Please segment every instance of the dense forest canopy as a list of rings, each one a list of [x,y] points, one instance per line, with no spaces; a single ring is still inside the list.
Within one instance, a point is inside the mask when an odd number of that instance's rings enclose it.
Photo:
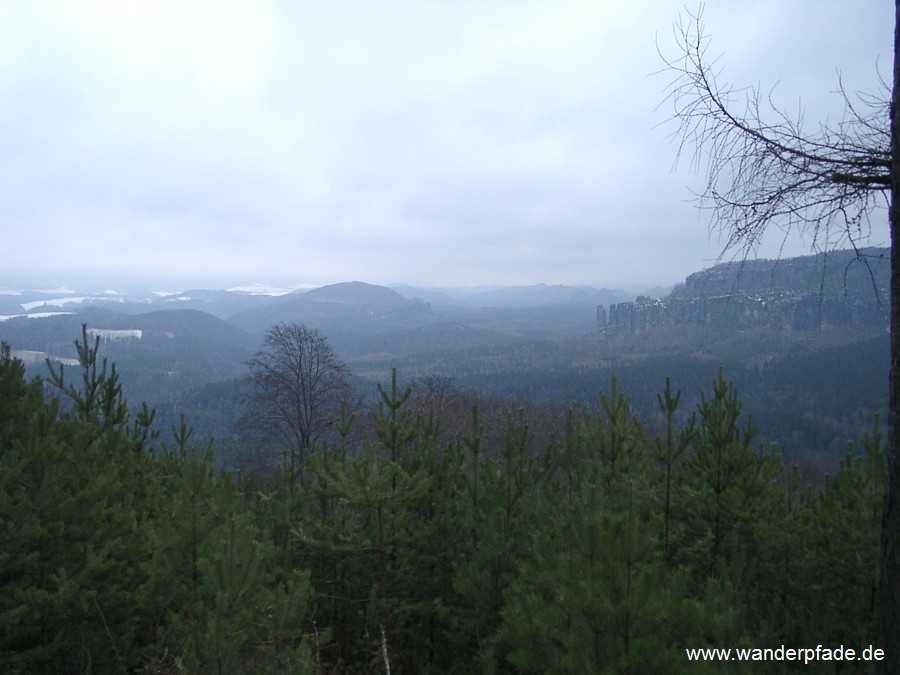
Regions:
[[[80,367],[55,368],[47,379],[26,381],[23,365],[4,351],[0,360],[0,532],[6,544],[0,558],[0,659],[4,672],[371,672],[685,672],[686,648],[823,644],[865,647],[871,644],[883,483],[883,439],[877,426],[848,448],[838,470],[814,491],[778,455],[756,445],[756,429],[744,413],[738,389],[720,373],[709,381],[689,407],[669,382],[657,394],[661,424],[651,429],[633,413],[627,390],[613,378],[592,406],[574,406],[552,421],[525,407],[472,407],[464,420],[452,412],[453,388],[436,378],[409,389],[393,378],[378,388],[376,406],[343,414],[331,437],[316,443],[305,458],[303,489],[284,464],[265,476],[216,471],[209,449],[196,445],[186,422],[174,425],[168,438],[153,439],[153,411],[125,403],[117,369],[102,360],[85,332],[79,344]],[[768,662],[769,672],[790,672],[801,664]],[[816,663],[817,672],[839,672],[839,663]]]

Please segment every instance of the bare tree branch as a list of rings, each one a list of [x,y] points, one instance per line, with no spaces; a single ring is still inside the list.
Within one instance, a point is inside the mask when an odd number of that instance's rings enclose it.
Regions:
[[[672,119],[677,125],[671,136],[678,143],[677,162],[689,155],[692,168],[706,172],[706,188],[696,196],[699,207],[710,212],[711,227],[725,238],[724,252],[739,250],[746,257],[756,251],[768,226],[775,226],[785,234],[796,233],[811,237],[811,249],[827,249],[843,243],[857,249],[871,237],[870,214],[879,206],[887,206],[891,176],[890,93],[887,87],[880,97],[860,95],[856,105],[845,91],[839,76],[837,93],[842,99],[845,114],[837,124],[822,123],[812,134],[805,129],[802,111],[792,118],[772,101],[772,94],[762,97],[758,88],[737,88],[722,82],[718,59],[709,57],[709,42],[704,31],[701,7],[696,13],[681,17],[673,29],[679,57],[671,59],[660,53],[666,72],[673,75],[663,102],[672,106]]]

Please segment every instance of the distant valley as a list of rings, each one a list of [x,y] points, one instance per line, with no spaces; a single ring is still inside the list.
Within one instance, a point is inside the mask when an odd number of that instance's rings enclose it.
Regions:
[[[449,377],[458,388],[490,396],[554,405],[591,402],[615,375],[632,398],[635,413],[653,419],[656,395],[669,374],[694,402],[720,368],[739,385],[746,407],[760,427],[760,440],[799,456],[836,455],[887,406],[887,249],[868,249],[861,258],[848,251],[774,261],[759,260],[718,265],[692,275],[672,289],[649,289],[643,294],[600,288],[544,285],[487,289],[390,288],[353,281],[298,292],[258,287],[161,293],[87,293],[74,289],[0,289],[0,336],[35,374],[45,374],[44,357],[70,364],[76,356],[73,343],[84,323],[102,340],[101,356],[115,362],[130,400],[144,400],[160,409],[161,424],[183,411],[201,434],[232,438],[236,432],[224,429],[240,411],[241,378],[266,329],[279,322],[300,322],[323,333],[350,367],[365,398],[396,369],[405,382],[428,376]]]

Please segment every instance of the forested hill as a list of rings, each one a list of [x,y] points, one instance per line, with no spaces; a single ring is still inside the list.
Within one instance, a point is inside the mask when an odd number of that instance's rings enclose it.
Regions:
[[[29,374],[47,376],[44,359],[70,361],[77,357],[73,341],[80,335],[82,323],[89,327],[91,337],[99,337],[101,357],[116,365],[131,400],[142,400],[156,404],[184,393],[200,385],[242,375],[245,361],[252,355],[259,343],[257,338],[207,313],[188,309],[155,311],[133,315],[116,313],[107,309],[87,308],[77,313],[33,319],[21,317],[0,322],[0,339],[9,344],[15,357],[30,362],[23,355],[31,356]]]
[[[753,259],[727,262],[693,273],[673,289],[671,297],[706,297],[737,294],[762,295],[790,292],[801,294],[813,293],[844,294],[850,296],[871,295],[875,286],[882,293],[888,292],[886,285],[889,280],[889,248],[866,248],[857,252],[850,249],[784,259]]]
[[[230,318],[230,323],[253,334],[261,334],[275,323],[292,321],[308,323],[322,330],[354,330],[358,328],[373,330],[412,327],[435,320],[430,306],[420,300],[411,300],[386,287],[355,281],[326,286],[301,293],[291,294],[275,304],[243,311]]]
[[[889,249],[871,248],[858,251],[845,250],[779,260],[760,259],[724,263],[690,275],[667,296],[657,300],[648,297],[598,308],[598,330],[606,337],[632,336],[657,326],[691,325],[708,326],[727,332],[759,325],[798,331],[812,331],[826,328],[883,330],[888,327]]]

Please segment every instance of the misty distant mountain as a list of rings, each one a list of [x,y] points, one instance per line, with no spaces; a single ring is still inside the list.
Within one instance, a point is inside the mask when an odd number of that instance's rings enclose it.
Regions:
[[[394,288],[408,298],[420,298],[434,305],[463,305],[473,307],[538,307],[563,304],[589,305],[608,304],[632,300],[637,296],[633,293],[622,290],[599,289],[589,286],[578,286],[537,284],[538,285],[504,287],[487,289],[446,288],[426,289],[406,286]]]
[[[430,305],[420,300],[410,300],[393,290],[386,287],[354,281],[335,284],[284,297],[280,301],[264,307],[247,310],[236,314],[228,319],[230,323],[253,334],[260,335],[273,325],[283,322],[298,322],[326,332],[335,329],[357,332],[374,331],[379,332],[396,328],[406,328],[424,324],[434,319]]]
[[[464,299],[467,304],[485,307],[533,307],[562,304],[597,305],[630,300],[634,298],[634,294],[619,290],[597,289],[592,287],[538,284],[531,286],[516,286],[478,292],[467,295]]]
[[[294,295],[266,307],[242,312],[228,319],[230,323],[248,332],[260,335],[272,325],[282,322],[300,322],[323,332],[342,356],[352,360],[365,357],[393,360],[424,351],[463,349],[527,340],[553,339],[590,333],[596,326],[596,299],[606,297],[608,292],[584,288],[543,285],[513,289],[508,297],[499,292],[479,293],[472,304],[431,304],[418,297],[411,299],[390,288],[358,282],[349,282],[331,285]],[[500,303],[494,306],[479,303]]]
[[[307,291],[302,298],[317,303],[330,303],[360,307],[365,306],[371,307],[377,311],[386,310],[409,306],[409,301],[397,292],[387,287],[355,281],[328,285]]]
[[[423,288],[411,286],[392,286],[393,289],[404,297],[411,300],[418,299],[433,305],[443,305],[452,306],[464,304],[464,300],[450,290],[438,288]]]

